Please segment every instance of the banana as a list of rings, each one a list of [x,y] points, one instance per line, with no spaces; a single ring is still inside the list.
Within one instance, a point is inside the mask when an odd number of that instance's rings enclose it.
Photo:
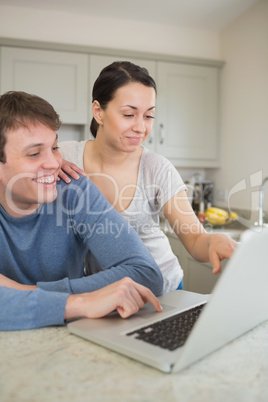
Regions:
[[[229,218],[233,221],[234,221],[238,219],[238,214],[236,212],[232,212],[229,214]]]
[[[224,225],[228,223],[230,223],[238,218],[238,217],[237,213],[233,212],[232,211],[229,215],[227,211],[226,211],[222,209],[214,207],[209,207],[205,212],[205,214],[207,222],[213,225]]]
[[[211,213],[207,214],[206,212],[206,217],[208,222],[214,225],[222,225],[226,224],[226,217],[222,216],[220,216],[214,213]]]
[[[215,214],[219,216],[219,217],[223,217],[227,218],[229,216],[228,212],[222,209],[214,207],[211,207],[206,210],[206,213],[211,214]]]

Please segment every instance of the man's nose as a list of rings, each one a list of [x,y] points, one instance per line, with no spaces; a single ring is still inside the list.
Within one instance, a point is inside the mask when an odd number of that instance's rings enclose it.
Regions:
[[[50,152],[44,157],[43,166],[43,167],[47,169],[51,169],[52,168],[57,169],[60,167],[61,163],[62,160],[60,156],[57,156],[55,155],[51,152]]]

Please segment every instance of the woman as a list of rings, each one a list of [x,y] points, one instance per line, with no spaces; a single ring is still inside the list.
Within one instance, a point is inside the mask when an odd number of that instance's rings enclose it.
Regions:
[[[164,293],[182,287],[183,272],[176,257],[171,250],[168,239],[160,229],[159,222],[161,213],[166,218],[188,252],[197,260],[203,262],[211,261],[213,266],[213,273],[218,273],[221,268],[221,259],[230,258],[236,246],[235,242],[229,237],[218,234],[208,234],[198,220],[192,209],[186,194],[186,187],[174,166],[165,158],[146,149],[142,145],[152,130],[155,110],[156,92],[156,85],[147,70],[129,62],[114,62],[102,70],[94,85],[92,94],[93,98],[92,110],[93,116],[90,129],[92,134],[95,139],[81,142],[69,141],[60,144],[60,151],[64,159],[75,164],[86,172],[90,178],[103,193],[108,200],[130,223],[135,229],[151,253],[161,270],[164,280]],[[81,173],[75,166],[66,162],[62,165],[63,170],[75,178],[75,170]],[[92,261],[89,263],[91,272],[98,268]],[[68,177],[62,172],[61,177],[67,181]]]

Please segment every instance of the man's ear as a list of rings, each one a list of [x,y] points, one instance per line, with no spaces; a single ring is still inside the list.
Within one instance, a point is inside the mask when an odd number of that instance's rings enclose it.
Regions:
[[[98,101],[96,100],[95,100],[92,105],[92,112],[93,116],[99,125],[102,125],[103,122],[102,117],[103,119],[102,113],[103,115],[103,111]]]

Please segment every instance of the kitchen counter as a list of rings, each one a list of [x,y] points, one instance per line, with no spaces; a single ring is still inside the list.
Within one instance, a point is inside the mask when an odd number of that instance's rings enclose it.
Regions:
[[[219,233],[228,235],[234,239],[236,241],[240,241],[241,236],[243,233],[247,228],[241,224],[237,222],[233,222],[233,223],[226,225],[213,227],[208,225],[205,225],[205,229],[206,229],[208,233]],[[177,236],[172,229],[167,220],[163,219],[161,219],[160,223],[160,227],[164,232],[166,234],[175,238],[177,238]]]
[[[86,401],[139,401],[166,401],[170,402],[179,401],[252,402],[266,402],[268,398],[268,320],[246,334],[209,356],[181,372],[176,374],[165,374],[68,333],[66,327],[55,327],[26,331],[0,332],[0,400],[4,402],[69,401],[75,402]]]

